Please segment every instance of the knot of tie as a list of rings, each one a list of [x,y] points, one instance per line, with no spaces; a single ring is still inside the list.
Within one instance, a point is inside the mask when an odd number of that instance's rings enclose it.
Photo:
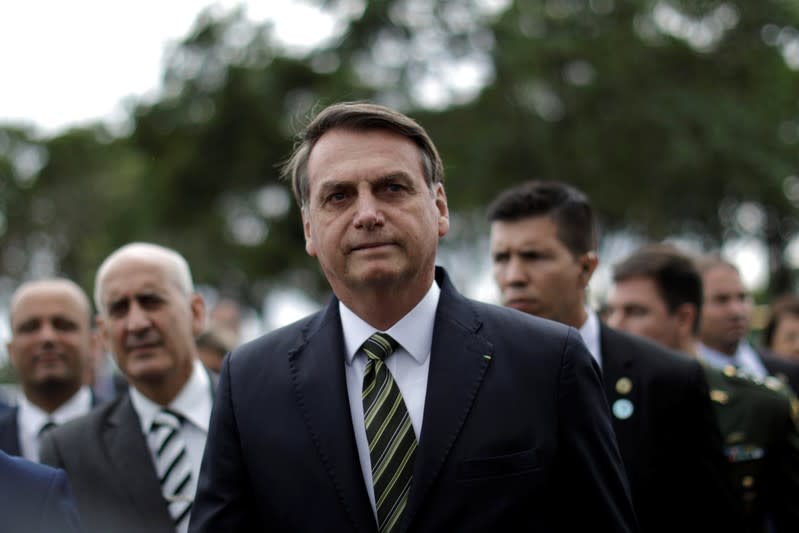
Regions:
[[[162,408],[156,415],[153,420],[151,426],[151,431],[155,431],[162,427],[166,427],[177,430],[181,427],[183,420],[182,416],[167,408]]]
[[[38,437],[42,437],[48,432],[55,427],[56,427],[56,423],[53,420],[49,419],[42,426],[38,432],[38,434],[37,432]]]
[[[382,361],[394,352],[399,345],[391,336],[385,333],[376,332],[363,343],[362,348],[370,360],[377,361]]]

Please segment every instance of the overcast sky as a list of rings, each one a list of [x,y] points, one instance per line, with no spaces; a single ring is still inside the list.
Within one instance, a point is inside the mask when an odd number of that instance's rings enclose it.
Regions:
[[[110,118],[121,112],[120,102],[129,95],[142,96],[158,89],[165,45],[186,35],[200,11],[211,3],[224,10],[243,3],[252,20],[273,19],[276,23],[277,36],[287,41],[301,42],[316,38],[329,29],[330,21],[298,0],[252,0],[244,2],[232,0],[177,0],[173,1],[153,0],[122,1],[118,0],[0,0],[0,123],[21,122],[35,124],[43,133],[51,134],[66,126],[92,120]]]

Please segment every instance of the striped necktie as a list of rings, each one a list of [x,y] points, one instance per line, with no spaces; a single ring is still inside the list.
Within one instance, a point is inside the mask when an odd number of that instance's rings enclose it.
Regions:
[[[361,346],[368,358],[364,376],[362,397],[364,409],[365,425],[369,446],[379,531],[385,533],[398,530],[407,502],[411,481],[417,442],[408,412],[398,386],[385,364],[385,359],[397,348],[398,343],[387,334],[375,333]]]
[[[185,442],[180,433],[182,417],[168,409],[162,408],[153,420],[148,438],[149,444],[154,453],[156,464],[156,472],[160,482],[163,495],[168,505],[169,513],[174,522],[177,533],[184,532],[188,529],[189,517],[193,500],[193,496],[190,492],[192,484],[192,470]]]

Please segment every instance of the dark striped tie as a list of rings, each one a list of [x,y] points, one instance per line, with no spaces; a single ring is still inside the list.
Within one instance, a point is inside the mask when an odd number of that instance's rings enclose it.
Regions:
[[[408,412],[399,389],[384,361],[398,346],[397,342],[385,333],[374,333],[361,347],[369,358],[365,370],[362,397],[363,401],[366,433],[368,438],[379,532],[387,533],[398,529],[406,506],[411,483],[417,442]]]
[[[180,416],[168,409],[164,408],[157,414],[152,423],[148,439],[156,458],[156,470],[162,490],[163,495],[168,505],[169,513],[174,522],[177,532],[183,532],[187,531],[193,496],[191,492],[192,470],[185,442],[179,432],[182,420]]]

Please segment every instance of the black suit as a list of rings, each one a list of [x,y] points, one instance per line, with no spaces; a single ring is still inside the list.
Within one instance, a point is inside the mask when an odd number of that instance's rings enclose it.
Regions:
[[[139,417],[134,408],[128,393],[76,420],[52,430],[42,441],[41,462],[64,469],[70,477],[83,524],[88,533],[175,533],[175,528],[167,509]],[[218,377],[209,373],[212,388],[216,386]]]
[[[722,452],[722,438],[718,431],[702,367],[699,363],[647,340],[612,329],[602,324],[600,328],[600,344],[605,392],[612,411],[619,402],[629,401],[633,408],[628,418],[621,409],[613,418],[613,425],[630,482],[633,499],[641,530],[645,532],[740,531],[738,508],[728,483]],[[628,378],[629,392],[624,393],[626,383],[618,384],[621,378]]]
[[[81,531],[80,523],[67,478],[64,472],[17,457],[10,456],[0,450],[0,518],[0,531],[7,533],[77,533]]]
[[[422,430],[408,503],[401,530],[418,532],[471,531],[632,531],[636,527],[597,369],[576,330],[512,310],[467,300],[457,293],[441,269],[436,274],[441,292],[436,314]],[[205,452],[191,526],[191,532],[252,531],[377,531],[360,466],[347,395],[344,346],[338,303],[334,298],[325,310],[240,347],[225,359]]]

